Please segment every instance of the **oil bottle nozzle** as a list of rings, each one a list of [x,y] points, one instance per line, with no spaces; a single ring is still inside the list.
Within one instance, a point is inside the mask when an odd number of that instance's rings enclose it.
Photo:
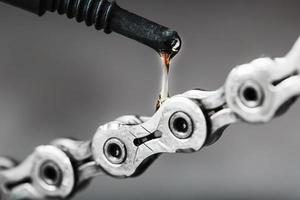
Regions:
[[[87,26],[94,25],[97,30],[104,29],[105,33],[115,32],[142,43],[154,49],[159,53],[163,52],[167,53],[172,57],[176,55],[180,49],[181,45],[181,41],[176,31],[173,30],[132,13],[118,6],[115,1],[101,0],[0,0],[0,1],[29,11],[41,16],[47,11],[54,12],[56,11],[60,14],[65,14],[70,18],[75,18],[79,22],[85,22]]]

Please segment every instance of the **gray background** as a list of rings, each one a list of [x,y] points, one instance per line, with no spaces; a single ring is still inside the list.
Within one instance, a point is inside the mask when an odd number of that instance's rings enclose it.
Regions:
[[[38,145],[45,144],[57,137],[70,136],[80,139],[90,139],[99,125],[125,114],[136,114],[151,115],[159,92],[160,78],[159,58],[153,50],[116,34],[106,35],[60,15],[48,13],[41,19],[27,12],[1,4],[0,9],[0,130],[1,134],[0,145],[1,154],[12,156],[22,160]],[[80,193],[75,199],[206,199],[210,200],[227,199],[280,199],[291,200],[300,198],[300,163],[299,159],[300,145],[299,122],[300,104],[298,103],[285,115],[266,125],[257,126],[242,124],[232,125],[217,144],[194,154],[162,155],[145,174],[135,179],[119,180],[108,177],[98,177],[88,189]],[[280,56],[285,54],[300,34],[300,1],[259,0],[255,1],[234,0],[220,1],[192,1],[168,0],[162,1],[118,0],[121,6],[177,30],[183,39],[184,45],[180,55],[175,58],[171,70],[171,94],[177,94],[197,87],[213,90],[222,85],[231,68],[263,55]]]

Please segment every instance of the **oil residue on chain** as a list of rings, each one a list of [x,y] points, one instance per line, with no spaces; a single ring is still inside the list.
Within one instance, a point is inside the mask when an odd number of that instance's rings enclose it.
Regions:
[[[159,108],[164,101],[169,97],[169,71],[170,67],[171,55],[170,54],[165,52],[161,52],[160,55],[160,57],[162,61],[162,76],[161,89],[158,100],[157,101],[156,106],[156,110],[159,109]]]

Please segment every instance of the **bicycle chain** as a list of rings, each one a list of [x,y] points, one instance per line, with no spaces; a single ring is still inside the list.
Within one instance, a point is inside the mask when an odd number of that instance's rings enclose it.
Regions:
[[[48,145],[37,147],[33,153],[19,165],[9,158],[0,158],[0,199],[65,199],[71,197],[87,185],[95,177],[100,174],[108,175],[113,177],[122,178],[134,177],[143,173],[158,156],[163,153],[185,153],[198,151],[205,146],[213,145],[221,136],[226,127],[236,122],[255,123],[266,123],[275,117],[286,112],[288,108],[300,94],[300,38],[286,57],[273,59],[269,58],[259,58],[249,63],[235,67],[230,73],[223,87],[215,91],[191,90],[182,94],[174,96],[166,100],[152,117],[125,116],[99,127],[93,139],[89,141],[78,141],[71,139],[59,139],[52,142]]]

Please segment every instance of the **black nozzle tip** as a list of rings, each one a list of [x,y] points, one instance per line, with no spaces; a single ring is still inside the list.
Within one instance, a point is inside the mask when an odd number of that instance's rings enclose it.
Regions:
[[[180,50],[182,45],[182,43],[181,39],[176,31],[174,31],[169,29],[163,32],[163,38],[165,38],[164,44],[164,48],[159,50],[162,52],[164,52],[169,54],[171,58],[175,56]]]

